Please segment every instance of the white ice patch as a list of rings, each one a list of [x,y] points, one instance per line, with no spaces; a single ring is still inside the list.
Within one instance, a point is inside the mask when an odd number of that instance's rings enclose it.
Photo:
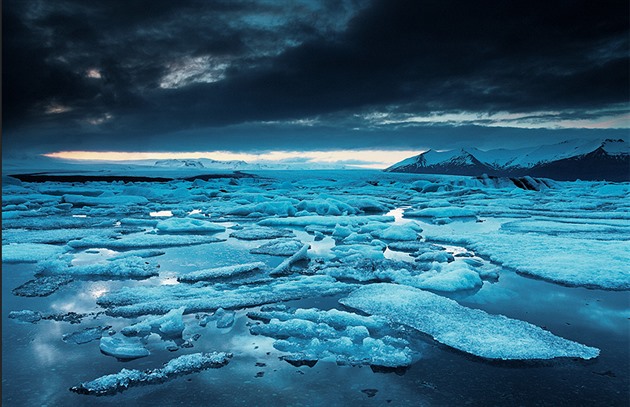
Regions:
[[[157,223],[156,228],[159,232],[176,234],[179,233],[193,233],[198,234],[224,232],[225,231],[225,227],[221,225],[204,220],[191,218],[168,218],[170,219],[161,220]]]
[[[139,338],[128,338],[118,334],[111,336],[105,336],[100,339],[100,348],[101,352],[107,355],[115,357],[121,360],[126,360],[135,359],[148,356],[150,353],[148,349],[146,349]]]
[[[183,282],[193,282],[223,278],[227,278],[240,275],[246,273],[263,270],[266,266],[264,262],[253,262],[244,264],[220,267],[216,268],[200,270],[184,274],[178,277],[178,281]]]
[[[10,244],[2,246],[2,262],[7,263],[33,263],[57,257],[68,250],[65,247],[46,244],[32,243],[10,243]]]
[[[136,248],[152,248],[184,246],[220,242],[226,240],[210,236],[198,235],[166,235],[147,233],[136,233],[128,235],[124,235],[117,239],[111,239],[107,240],[100,237],[86,237],[82,239],[69,241],[67,245],[75,249],[79,248],[98,247],[121,250]]]
[[[343,305],[376,315],[382,316],[394,322],[410,326],[433,337],[437,341],[454,348],[483,358],[504,360],[545,359],[560,357],[575,357],[590,359],[599,356],[599,350],[554,335],[548,331],[523,321],[508,318],[501,315],[492,315],[480,310],[465,307],[450,299],[414,288],[388,284],[373,284],[359,289],[340,301]]]

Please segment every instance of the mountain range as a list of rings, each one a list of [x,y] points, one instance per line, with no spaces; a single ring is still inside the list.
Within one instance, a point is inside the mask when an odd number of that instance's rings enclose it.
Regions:
[[[607,139],[597,141],[571,140],[556,144],[510,150],[506,149],[482,150],[475,148],[441,151],[429,150],[399,162],[384,170],[388,172],[446,174],[478,176],[484,174],[492,176],[528,176],[549,178],[561,181],[586,180],[603,180],[617,182],[630,181],[630,145],[622,139],[615,140]]]

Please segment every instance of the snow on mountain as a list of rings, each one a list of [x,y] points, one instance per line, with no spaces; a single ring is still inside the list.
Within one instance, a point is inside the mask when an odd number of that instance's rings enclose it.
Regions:
[[[612,181],[621,181],[630,180],[630,147],[625,140],[585,140],[575,139],[556,144],[512,150],[505,149],[483,150],[472,148],[444,151],[429,150],[421,154],[406,159],[389,167],[384,171],[395,172],[426,173],[468,175],[480,175],[484,173],[491,175],[512,176],[533,175],[561,180],[582,179],[604,179]]]

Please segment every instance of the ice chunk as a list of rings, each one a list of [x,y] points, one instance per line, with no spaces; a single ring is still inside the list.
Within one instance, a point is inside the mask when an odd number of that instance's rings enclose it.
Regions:
[[[61,260],[56,260],[44,262],[40,262],[38,268],[38,274],[43,275],[97,276],[116,278],[147,278],[153,276],[158,275],[158,270],[155,264],[150,263],[139,257],[125,257],[115,260],[74,266],[70,266],[65,262]]]
[[[279,256],[290,256],[297,252],[304,245],[301,241],[293,239],[277,239],[250,250],[250,253],[257,254],[263,254]]]
[[[42,319],[42,315],[39,311],[24,310],[19,311],[10,311],[8,318],[15,319],[20,322],[27,323],[36,323]]]
[[[98,378],[91,381],[85,382],[71,388],[70,390],[79,394],[96,395],[114,394],[136,386],[163,383],[176,377],[189,374],[210,368],[219,368],[227,365],[232,355],[228,353],[220,352],[214,352],[212,353],[199,353],[184,355],[171,360],[165,364],[163,368],[141,371],[137,370],[122,369],[119,373],[107,375]]]
[[[216,233],[225,231],[225,227],[221,225],[204,220],[191,218],[168,218],[170,219],[160,220],[156,226],[157,230],[163,233],[170,233],[174,234],[179,233]]]
[[[392,216],[369,215],[371,216],[307,216],[284,218],[270,218],[259,221],[258,224],[265,226],[278,226],[282,227],[291,226],[299,226],[303,227],[308,226],[315,226],[334,227],[338,224],[343,226],[348,225],[358,225],[365,224],[369,222],[392,222],[396,219]]]
[[[121,335],[117,334],[113,336],[102,337],[100,341],[100,348],[101,352],[107,355],[116,357],[117,359],[126,360],[134,359],[147,356],[151,353],[146,349],[139,338],[127,338]]]
[[[14,295],[26,297],[42,297],[47,296],[57,291],[60,287],[73,281],[72,277],[65,275],[58,276],[49,276],[41,277],[31,280],[12,290]]]
[[[195,282],[203,280],[207,280],[232,277],[238,275],[264,269],[267,266],[262,262],[253,262],[239,265],[227,266],[196,271],[185,274],[178,277],[178,281],[185,282]]]
[[[234,322],[235,318],[235,312],[231,311],[227,311],[222,308],[218,308],[214,315],[217,318],[216,325],[217,328],[227,328],[232,326]]]
[[[339,245],[332,248],[332,252],[335,254],[336,258],[344,262],[352,262],[364,259],[379,260],[384,259],[384,247],[379,245],[367,244],[352,244],[348,245]]]
[[[111,328],[111,326],[106,326],[104,327],[99,326],[87,328],[67,334],[63,335],[62,340],[67,343],[80,344],[88,343],[95,340],[100,340],[102,337],[104,332]]]
[[[185,306],[180,308],[174,309],[161,316],[149,317],[142,321],[122,329],[121,333],[126,336],[146,336],[153,332],[159,333],[164,338],[180,338],[185,327],[183,320],[183,314],[185,310]]]
[[[295,263],[301,260],[308,259],[307,252],[310,246],[308,244],[304,244],[301,248],[290,257],[285,260],[270,272],[270,276],[278,276],[290,273],[291,266]]]
[[[383,316],[394,322],[405,324],[429,335],[439,342],[457,349],[483,358],[507,360],[514,359],[549,359],[559,357],[575,357],[590,359],[599,356],[599,350],[556,336],[549,332],[526,322],[505,317],[501,315],[492,315],[480,310],[465,307],[450,299],[432,293],[409,287],[390,284],[373,284],[359,289],[340,301],[343,305],[372,314]]]
[[[130,317],[149,314],[163,314],[174,308],[186,307],[186,313],[205,312],[215,310],[219,308],[230,309],[247,307],[282,301],[286,301],[314,296],[323,296],[347,292],[352,289],[354,285],[338,282],[328,276],[318,275],[316,276],[302,276],[296,279],[282,279],[274,280],[263,286],[241,286],[231,288],[181,284],[152,287],[148,286],[129,288],[123,288],[117,291],[104,294],[97,300],[98,304],[106,308],[108,315]]]
[[[122,250],[134,248],[171,247],[204,244],[224,241],[226,240],[210,236],[198,235],[166,235],[147,233],[134,233],[136,234],[127,235],[115,240],[107,240],[97,237],[88,237],[78,240],[72,240],[67,245],[75,249],[80,248],[94,247],[107,248],[117,250]]]
[[[414,241],[419,239],[420,237],[419,233],[422,232],[422,228],[417,225],[413,223],[408,223],[403,225],[393,225],[385,229],[381,230],[377,230],[372,233],[375,237],[382,239],[400,241]]]
[[[253,312],[248,314],[249,318],[265,321],[265,324],[252,326],[249,331],[255,335],[263,335],[275,338],[274,347],[281,351],[291,353],[284,359],[291,362],[302,361],[314,361],[331,358],[339,364],[361,365],[366,364],[390,367],[408,366],[412,360],[408,342],[402,339],[398,339],[382,334],[389,330],[387,320],[377,317],[365,317],[350,313],[336,310],[325,311],[314,309],[298,310],[292,311]]]
[[[265,227],[254,226],[252,227],[247,227],[240,230],[235,231],[229,235],[232,237],[243,240],[250,240],[273,239],[289,237],[295,237],[292,231]]]
[[[68,249],[66,247],[56,246],[47,244],[31,243],[13,243],[2,246],[2,262],[7,263],[32,263],[56,257],[65,252]]]
[[[232,209],[227,212],[228,215],[235,215],[244,216],[255,215],[258,217],[267,215],[290,216],[294,216],[297,210],[294,206],[296,202],[295,200],[277,200],[275,201],[265,202],[242,205]]]

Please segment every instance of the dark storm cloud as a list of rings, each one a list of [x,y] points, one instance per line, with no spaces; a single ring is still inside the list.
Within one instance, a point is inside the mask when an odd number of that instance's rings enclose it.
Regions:
[[[268,1],[104,1],[3,1],[3,144],[20,148],[35,144],[43,149],[76,149],[81,146],[124,149],[155,143],[156,150],[170,144],[174,134],[187,134],[179,140],[179,149],[205,149],[231,141],[255,148],[276,142],[279,148],[303,146],[291,126],[263,126],[255,132],[248,123],[318,118],[329,123],[302,131],[331,147],[346,145],[374,147],[386,129],[375,131],[343,118],[375,111],[417,114],[433,112],[532,112],[561,111],[578,120],[597,110],[627,104],[629,84],[628,31],[628,1],[485,1],[467,2],[455,1],[291,2],[283,6]],[[400,136],[410,144],[421,132]]]

